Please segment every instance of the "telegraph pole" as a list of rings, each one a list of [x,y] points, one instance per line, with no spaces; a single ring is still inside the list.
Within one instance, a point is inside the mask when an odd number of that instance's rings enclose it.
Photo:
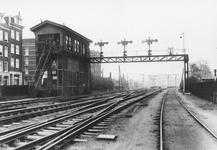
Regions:
[[[147,38],[145,41],[143,39],[142,43],[147,43],[149,47],[148,53],[149,57],[151,54],[152,56],[150,46],[153,42],[158,42],[158,40],[156,39],[150,39],[150,36],[148,40]]]

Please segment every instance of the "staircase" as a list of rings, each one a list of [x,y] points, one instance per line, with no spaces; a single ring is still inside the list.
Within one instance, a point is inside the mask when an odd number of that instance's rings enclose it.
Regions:
[[[36,97],[38,91],[38,87],[39,88],[41,84],[41,80],[46,68],[47,64],[49,61],[51,55],[52,47],[53,46],[47,45],[43,48],[42,54],[41,52],[40,56],[39,61],[37,65],[36,70],[33,77],[33,80],[29,86],[29,97]]]

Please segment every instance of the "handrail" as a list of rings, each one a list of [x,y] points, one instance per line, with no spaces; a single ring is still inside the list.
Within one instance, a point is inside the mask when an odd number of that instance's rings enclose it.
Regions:
[[[37,65],[36,71],[34,75],[35,80],[34,81],[31,85],[32,87],[30,90],[30,96],[34,95],[34,97],[37,91],[34,90],[37,90],[39,84],[41,79],[44,72],[45,66],[46,66],[51,54],[52,49],[52,45],[49,44],[49,50],[45,58],[42,55],[45,54],[46,46],[44,48],[42,53],[41,54],[41,56],[38,64]],[[39,66],[43,65],[42,68]]]

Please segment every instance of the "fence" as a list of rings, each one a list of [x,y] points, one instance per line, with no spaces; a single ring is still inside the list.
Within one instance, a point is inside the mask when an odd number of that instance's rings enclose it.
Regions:
[[[15,85],[13,86],[0,86],[0,95],[3,96],[21,96],[28,95],[28,85],[23,85],[19,86]]]
[[[190,89],[191,93],[201,98],[211,101],[215,103],[217,103],[217,82],[215,81],[211,81],[209,82],[205,82],[192,84],[190,87]]]

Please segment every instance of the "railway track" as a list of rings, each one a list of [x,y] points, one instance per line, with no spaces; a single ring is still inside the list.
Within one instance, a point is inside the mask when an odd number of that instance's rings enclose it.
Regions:
[[[17,100],[13,100],[1,101],[0,104],[0,112],[3,111],[13,110],[16,109],[25,108],[30,106],[51,104],[61,102],[68,102],[74,100],[72,101],[81,100],[89,100],[99,98],[107,98],[116,95],[118,95],[118,93],[116,93],[108,95],[104,94],[105,95],[97,94],[90,96],[91,95],[78,96],[58,96],[54,97],[38,98],[28,98]],[[122,92],[124,93],[119,93],[120,95],[126,93]]]
[[[65,102],[54,104],[45,105],[32,107],[25,108],[12,110],[4,111],[0,112],[0,123],[1,125],[6,124],[25,119],[31,118],[36,116],[47,115],[56,112],[64,111],[77,108],[88,105],[90,105],[90,107],[93,105],[103,103],[110,100],[118,97],[122,95],[115,95],[117,96],[112,96],[108,98],[100,99],[91,99],[81,100]]]
[[[101,103],[96,103],[85,106],[81,109],[71,112],[50,120],[33,125],[26,126],[15,131],[6,133],[0,136],[0,142],[3,147],[7,147],[7,149],[25,150],[26,149],[56,149],[60,148],[67,143],[72,140],[89,130],[98,124],[112,116],[114,114],[116,114],[135,103],[157,92],[156,91],[144,95],[144,93],[140,93],[136,95],[132,93],[128,95],[117,101],[109,101]]]
[[[164,111],[168,104],[167,105],[165,104],[168,98],[168,96],[172,96],[174,99],[174,100],[178,102],[176,107],[179,107],[181,109],[180,107],[186,111],[189,115],[185,117],[188,118],[188,116],[189,116],[194,119],[197,123],[199,123],[202,128],[206,131],[216,140],[217,140],[217,135],[216,135],[197,117],[194,114],[180,99],[175,93],[175,92],[176,91],[171,89],[167,91],[167,92],[164,96],[162,101],[160,117],[160,126],[159,124],[160,130],[160,140],[159,144],[160,150],[169,149],[168,146],[168,142],[167,144],[165,137],[166,139],[165,134],[168,134],[166,133],[165,132],[164,125],[168,123],[164,122]],[[169,115],[173,115],[172,113]],[[179,122],[180,124],[182,123],[180,122]],[[180,135],[175,135],[178,136]],[[171,136],[170,138],[172,138]],[[184,142],[183,144],[185,144]]]

